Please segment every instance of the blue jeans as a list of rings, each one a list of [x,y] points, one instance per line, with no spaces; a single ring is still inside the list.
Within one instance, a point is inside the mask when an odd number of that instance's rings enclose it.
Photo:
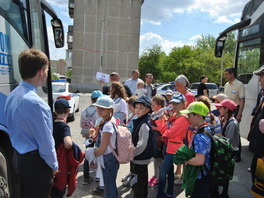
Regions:
[[[102,169],[103,173],[104,183],[104,198],[117,198],[118,196],[116,182],[117,173],[119,168],[119,163],[115,157],[112,153],[108,154],[103,156],[104,160],[104,167],[106,167]]]
[[[174,174],[173,157],[175,155],[167,153],[166,153],[164,157],[163,164],[162,164],[159,176],[159,184],[158,189],[157,198],[162,198],[164,194],[164,190],[166,185],[166,178],[168,178],[167,194],[169,195],[173,195],[174,185]]]

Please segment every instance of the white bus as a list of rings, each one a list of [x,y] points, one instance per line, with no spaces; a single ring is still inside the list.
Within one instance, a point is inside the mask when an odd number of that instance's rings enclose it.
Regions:
[[[18,56],[21,51],[28,48],[34,47],[41,50],[46,53],[49,58],[49,50],[45,15],[48,14],[51,18],[51,23],[53,30],[54,40],[56,48],[60,48],[64,46],[64,34],[61,20],[57,16],[55,12],[45,0],[0,0],[0,197],[20,197],[18,190],[18,184],[13,161],[13,153],[14,151],[11,145],[8,134],[8,130],[4,116],[4,107],[7,96],[19,83],[21,81],[18,66]],[[38,90],[40,94],[49,104],[52,108],[51,76],[50,69],[49,74],[46,84],[46,86]]]
[[[258,94],[261,88],[259,85],[258,78],[257,76],[253,75],[253,71],[257,69],[264,64],[264,4],[264,0],[250,0],[245,6],[241,17],[241,21],[231,26],[222,32],[216,40],[215,53],[215,57],[221,57],[223,52],[225,41],[227,37],[227,33],[232,32],[230,31],[238,30],[237,43],[235,55],[234,60],[234,66],[237,71],[237,78],[244,83],[245,87],[245,95],[246,97],[244,110],[243,111],[242,120],[240,124],[240,130],[241,136],[246,138],[248,134],[252,118],[251,113],[256,104]]]

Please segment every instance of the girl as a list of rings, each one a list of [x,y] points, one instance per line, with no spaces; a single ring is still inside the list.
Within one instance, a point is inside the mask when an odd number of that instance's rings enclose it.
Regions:
[[[219,109],[220,115],[222,118],[222,130],[223,136],[224,136],[230,139],[230,142],[235,152],[235,156],[238,155],[239,155],[239,147],[240,139],[239,128],[239,124],[235,118],[234,117],[234,110],[235,112],[237,106],[236,103],[231,100],[227,99],[226,99],[221,102],[217,104],[215,104],[216,108]],[[228,195],[228,191],[229,181],[227,181],[225,185],[223,187],[223,191],[221,195],[221,197],[229,197]]]
[[[101,96],[93,105],[97,107],[98,114],[102,119],[102,123],[99,129],[99,134],[96,134],[96,130],[90,130],[90,133],[92,136],[94,138],[99,135],[100,144],[99,148],[95,149],[94,154],[96,157],[103,156],[104,167],[102,168],[103,172],[104,186],[104,198],[118,198],[116,182],[117,173],[119,168],[119,163],[113,154],[109,146],[110,144],[115,150],[116,146],[116,132],[115,132],[118,128],[114,129],[116,120],[113,116],[114,102],[110,97],[106,96]]]
[[[174,121],[172,121],[172,126],[168,129],[167,124],[166,117],[164,116],[160,119],[156,121],[157,126],[163,137],[166,137],[168,141],[163,163],[160,171],[159,178],[159,182],[157,198],[168,197],[173,197],[174,183],[174,174],[173,157],[175,153],[183,144],[183,140],[185,137],[188,129],[189,123],[187,117],[180,114],[180,111],[185,109],[185,102],[186,100],[182,93],[174,95],[171,101],[173,106],[173,110],[176,114],[174,117]],[[167,194],[164,194],[164,190],[166,185],[166,175],[168,182],[167,190]]]
[[[126,121],[128,112],[126,100],[127,98],[125,89],[123,85],[119,82],[114,82],[111,84],[110,91],[110,96],[114,101],[114,117],[118,120],[119,118],[119,123],[118,125],[122,126]]]

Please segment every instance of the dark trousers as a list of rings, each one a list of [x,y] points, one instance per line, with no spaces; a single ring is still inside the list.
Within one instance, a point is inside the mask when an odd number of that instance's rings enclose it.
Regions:
[[[209,177],[207,176],[206,176],[196,180],[193,192],[191,196],[191,198],[209,198],[210,196],[210,190],[211,186]]]
[[[20,192],[21,198],[46,198],[50,195],[49,194],[53,181],[53,175],[52,170],[40,156],[37,150],[24,154],[20,154],[16,152],[15,155],[16,166],[16,170],[18,174],[20,186]]]
[[[133,185],[132,184],[132,188],[134,195],[133,197],[136,198],[147,198],[148,196],[148,165],[143,165],[135,164],[131,162],[132,163],[133,173],[135,173],[137,178],[137,182]]]

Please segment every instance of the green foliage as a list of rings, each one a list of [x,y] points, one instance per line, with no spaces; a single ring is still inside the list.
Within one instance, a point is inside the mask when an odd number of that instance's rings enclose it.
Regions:
[[[154,81],[161,78],[162,69],[159,64],[161,59],[166,55],[162,50],[161,52],[161,47],[157,45],[153,45],[153,47],[149,49],[146,49],[141,56],[139,62],[140,79],[145,79],[145,75],[148,73],[152,73],[154,77]]]
[[[72,74],[72,69],[68,69],[66,73],[66,77],[71,78]]]
[[[225,48],[224,59],[214,57],[214,51],[215,39],[212,35],[203,36],[198,40],[196,45],[192,46],[186,45],[182,47],[176,47],[172,48],[171,52],[167,55],[161,50],[161,46],[154,45],[151,49],[146,49],[141,56],[139,62],[139,70],[141,74],[141,77],[143,80],[146,73],[152,73],[156,82],[167,82],[174,81],[177,76],[181,74],[186,75],[190,82],[198,82],[201,75],[207,75],[209,79],[209,82],[213,82],[219,85],[221,82],[221,65],[223,64],[224,68],[231,67],[233,62],[236,43],[234,33],[228,35]]]
[[[55,74],[57,73],[52,73],[52,80],[56,80],[60,79],[59,75]]]

